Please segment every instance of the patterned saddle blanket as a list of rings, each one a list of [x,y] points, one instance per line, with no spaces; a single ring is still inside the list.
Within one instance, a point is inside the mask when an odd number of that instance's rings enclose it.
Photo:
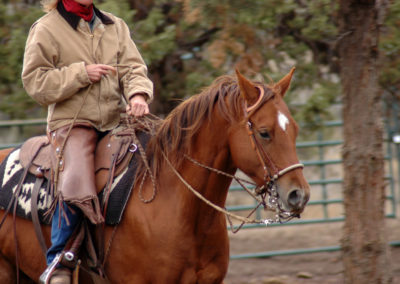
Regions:
[[[113,182],[111,186],[111,192],[109,197],[105,219],[107,225],[116,225],[121,221],[123,213],[131,193],[138,164],[138,159],[140,159],[140,150],[138,147],[131,157],[126,166],[116,172],[117,175],[113,178]],[[11,201],[24,172],[24,163],[21,163],[21,147],[13,150],[0,165],[0,209],[6,209]],[[21,189],[17,202],[16,215],[31,220],[31,201],[32,191],[37,178],[36,172],[30,171],[27,175]],[[39,191],[37,203],[39,219],[42,224],[49,224],[51,220],[45,217],[45,215],[53,201],[50,183],[45,174],[44,180]],[[138,138],[144,149],[151,135],[144,132],[139,132]],[[96,168],[98,171],[103,170],[108,172],[109,168],[102,166],[101,165]],[[132,147],[125,147],[122,151],[128,152]],[[104,190],[104,186],[99,195],[100,201]],[[101,180],[107,179],[102,175]],[[102,140],[107,141],[107,136]]]

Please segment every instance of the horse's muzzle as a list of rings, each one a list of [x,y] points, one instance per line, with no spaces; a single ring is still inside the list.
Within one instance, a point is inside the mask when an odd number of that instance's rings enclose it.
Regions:
[[[287,204],[289,208],[287,208],[291,211],[302,212],[309,199],[309,196],[305,194],[304,190],[298,189],[293,189],[288,193],[287,198]]]

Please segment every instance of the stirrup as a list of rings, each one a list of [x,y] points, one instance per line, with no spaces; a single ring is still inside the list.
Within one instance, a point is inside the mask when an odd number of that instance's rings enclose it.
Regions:
[[[71,284],[72,282],[72,272],[67,268],[56,268],[52,274],[50,278],[50,284]]]
[[[39,284],[47,284],[51,283],[49,281],[53,272],[54,272],[58,264],[60,263],[62,254],[60,253],[56,255],[52,262],[46,269],[42,274],[39,279]]]
[[[48,284],[52,283],[51,278],[56,270],[60,268],[60,267],[56,267],[60,264],[61,267],[71,270],[75,270],[78,264],[78,260],[74,253],[71,251],[64,251],[62,252],[57,254],[55,258],[54,258],[52,262],[42,274],[39,279],[39,284]]]

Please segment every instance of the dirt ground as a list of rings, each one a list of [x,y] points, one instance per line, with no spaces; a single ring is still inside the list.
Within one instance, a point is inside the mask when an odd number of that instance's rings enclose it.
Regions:
[[[229,284],[324,284],[343,283],[343,268],[340,251],[323,252],[252,259],[235,259],[230,261],[229,270],[224,283]],[[231,255],[237,255],[254,252],[264,252],[269,251],[336,246],[340,244],[343,222],[336,223],[273,227],[262,229],[246,229],[234,234],[230,233],[230,239]],[[393,283],[400,283],[400,246],[391,248],[391,253],[393,276]],[[400,219],[386,219],[389,242],[400,241]]]

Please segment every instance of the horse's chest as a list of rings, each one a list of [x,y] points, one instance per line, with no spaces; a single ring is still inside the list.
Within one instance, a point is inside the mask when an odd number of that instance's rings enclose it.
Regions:
[[[212,262],[203,267],[197,267],[196,265],[190,266],[185,265],[185,268],[177,269],[176,265],[172,265],[169,270],[163,276],[163,273],[157,273],[156,279],[152,279],[151,283],[165,283],[188,284],[204,283],[211,284],[218,284],[222,283],[227,271],[227,266],[221,265],[217,262]],[[171,263],[175,263],[173,259],[171,259]]]
[[[218,284],[222,283],[227,271],[229,259],[229,248],[228,244],[221,241],[214,243],[211,241],[195,245],[191,245],[180,251],[181,257],[177,257],[172,263],[170,271],[174,271],[179,266],[181,268],[175,271],[181,271],[176,274],[176,280],[169,283],[180,283],[184,284],[193,283],[218,283]],[[180,261],[176,260],[180,259]]]

